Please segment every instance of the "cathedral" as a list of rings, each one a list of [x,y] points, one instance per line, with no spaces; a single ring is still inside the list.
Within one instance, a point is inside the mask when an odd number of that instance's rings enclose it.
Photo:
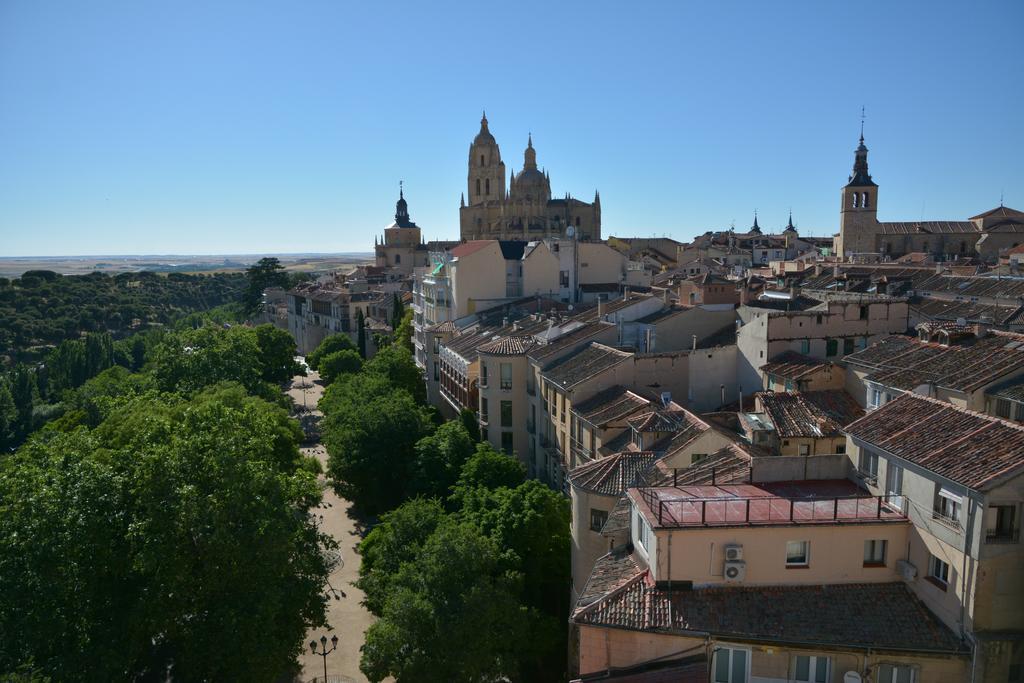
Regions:
[[[876,255],[882,259],[897,258],[909,253],[926,253],[941,261],[972,257],[991,262],[996,260],[1001,252],[1024,243],[1024,213],[1001,205],[967,220],[938,221],[880,222],[877,217],[879,188],[868,171],[867,149],[862,130],[852,173],[841,192],[840,231],[836,244],[836,254],[847,257],[859,254]]]
[[[485,114],[478,133],[470,146],[468,168],[468,192],[463,195],[460,206],[460,236],[463,241],[483,239],[528,240],[574,235],[580,240],[601,240],[600,198],[596,191],[593,203],[583,202],[566,194],[564,198],[552,198],[549,174],[538,169],[531,135],[525,148],[523,170],[511,174],[506,192],[505,165],[501,158],[499,147],[489,129]]]

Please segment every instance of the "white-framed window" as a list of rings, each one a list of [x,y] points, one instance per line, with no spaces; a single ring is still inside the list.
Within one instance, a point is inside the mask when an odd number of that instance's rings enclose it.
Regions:
[[[488,366],[485,362],[481,362],[480,367],[480,378],[479,383],[481,388],[487,388],[488,384]]]
[[[878,665],[876,681],[879,683],[916,683],[917,679],[916,671],[914,667],[907,665],[883,664]]]
[[[880,540],[868,540],[864,542],[864,558],[863,562],[864,566],[884,566],[886,562],[887,546],[887,540],[882,539]]]
[[[827,657],[797,655],[794,667],[794,681],[802,683],[828,683],[830,670],[830,659]]]
[[[903,472],[903,468],[895,464],[891,461],[887,461],[886,489],[886,504],[903,512],[904,508],[905,499],[902,494]]]
[[[950,567],[948,563],[934,555],[930,555],[929,564],[929,570],[928,577],[935,583],[942,584],[939,586],[945,589],[949,582],[950,578]]]
[[[805,567],[809,565],[809,541],[789,541],[786,545],[786,567]]]
[[[944,488],[940,487],[936,493],[933,518],[937,519],[951,526],[960,527],[960,515],[962,504],[962,497]]]
[[[647,552],[650,548],[650,542],[652,533],[653,533],[650,526],[640,511],[638,509],[636,513],[637,525],[637,541],[642,548]]]
[[[712,683],[747,683],[749,679],[749,673],[750,651],[745,649],[721,647],[715,650]]]
[[[878,472],[878,466],[879,460],[878,455],[862,448],[859,457],[859,461],[858,470],[862,476],[873,484],[877,482]]]

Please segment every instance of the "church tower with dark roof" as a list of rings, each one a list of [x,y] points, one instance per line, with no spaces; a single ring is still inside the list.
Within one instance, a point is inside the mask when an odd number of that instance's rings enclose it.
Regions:
[[[877,236],[880,228],[877,215],[878,186],[872,179],[868,169],[868,149],[864,142],[862,121],[861,136],[856,150],[853,170],[841,192],[840,233],[836,248],[837,254],[841,256],[856,253],[877,252]]]
[[[488,121],[484,112],[480,124],[480,130],[471,144],[469,153],[468,194],[468,204],[472,206],[491,201],[501,201],[505,199],[505,166],[501,159],[500,149],[488,127]]]

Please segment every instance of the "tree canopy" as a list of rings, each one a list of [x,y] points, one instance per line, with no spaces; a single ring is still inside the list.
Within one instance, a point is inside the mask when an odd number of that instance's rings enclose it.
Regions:
[[[363,360],[357,351],[348,349],[330,353],[322,358],[319,363],[320,377],[328,385],[340,376],[359,372],[363,365]]]
[[[264,290],[270,287],[279,287],[286,288],[289,283],[288,275],[278,259],[273,257],[265,257],[245,270],[245,275],[247,282],[243,303],[246,311],[251,312],[256,311],[262,302]]]

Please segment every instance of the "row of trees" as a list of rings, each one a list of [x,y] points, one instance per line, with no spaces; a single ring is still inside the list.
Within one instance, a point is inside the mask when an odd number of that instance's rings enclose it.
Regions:
[[[414,363],[403,326],[409,316],[404,313],[393,342],[359,368],[334,374],[321,401],[323,438],[329,454],[328,476],[335,489],[365,515],[380,515],[380,522],[361,543],[362,562],[358,584],[365,593],[367,608],[379,618],[367,633],[360,668],[374,682],[391,675],[400,681],[501,680],[561,680],[565,665],[570,566],[569,506],[564,497],[534,480],[526,481],[523,465],[480,441],[471,415],[443,423],[425,403],[423,377]],[[351,350],[330,338],[307,360],[325,370],[330,359]]]
[[[141,373],[117,364],[63,394],[64,413],[36,432],[18,452],[0,459],[0,672],[33,672],[63,681],[162,680],[274,680],[292,673],[308,627],[325,621],[324,585],[328,574],[323,551],[335,544],[319,530],[309,511],[320,500],[320,488],[297,449],[302,433],[273,384],[294,370],[294,341],[269,326],[252,329],[211,326],[165,334],[143,357]]]

